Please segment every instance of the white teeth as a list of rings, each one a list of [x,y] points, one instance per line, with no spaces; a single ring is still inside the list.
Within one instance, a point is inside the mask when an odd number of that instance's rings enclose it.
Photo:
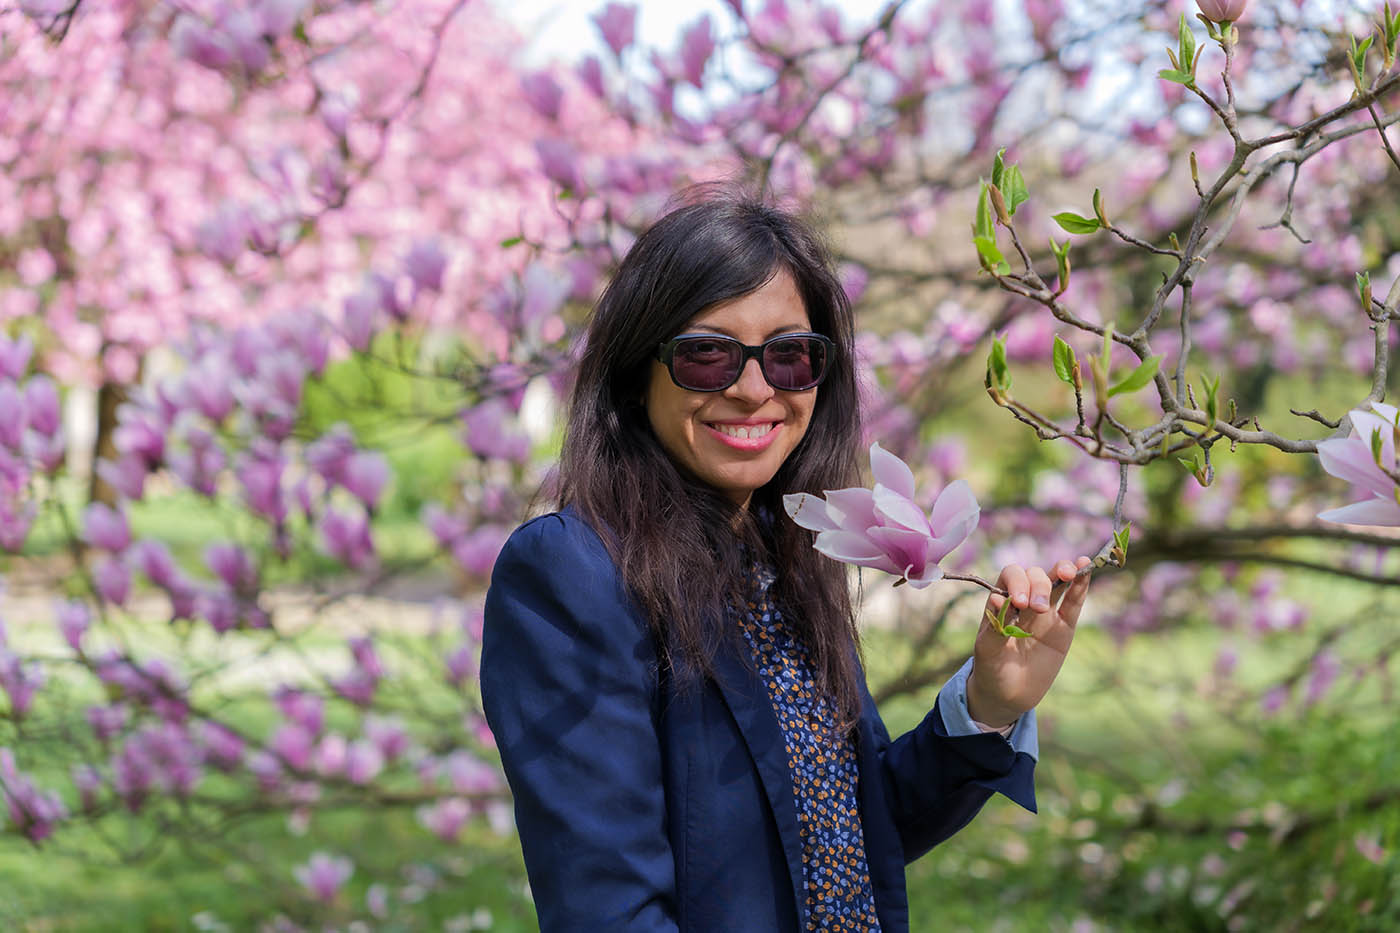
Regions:
[[[761,424],[763,425],[750,426],[715,424],[715,429],[728,436],[743,439],[753,439],[765,436],[773,429],[773,423]]]

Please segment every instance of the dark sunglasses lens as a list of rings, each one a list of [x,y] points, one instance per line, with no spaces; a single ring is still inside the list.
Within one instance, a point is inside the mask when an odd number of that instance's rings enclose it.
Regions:
[[[811,337],[777,338],[764,346],[763,359],[763,370],[770,384],[779,390],[796,391],[813,387],[821,381],[826,367],[826,348],[824,343]]]
[[[742,354],[741,346],[737,342],[708,338],[680,340],[675,346],[671,364],[672,374],[677,383],[686,388],[699,391],[713,391],[724,388],[733,382],[738,372]]]

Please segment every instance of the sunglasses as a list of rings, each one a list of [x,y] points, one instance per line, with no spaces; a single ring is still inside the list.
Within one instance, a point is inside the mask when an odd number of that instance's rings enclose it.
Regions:
[[[747,345],[731,337],[716,335],[681,335],[661,345],[657,357],[667,368],[673,383],[682,389],[701,392],[721,391],[736,383],[749,359],[757,359],[764,378],[773,388],[783,391],[802,391],[816,387],[825,377],[834,347],[834,343],[823,335],[812,333],[791,333],[773,337],[759,345]]]

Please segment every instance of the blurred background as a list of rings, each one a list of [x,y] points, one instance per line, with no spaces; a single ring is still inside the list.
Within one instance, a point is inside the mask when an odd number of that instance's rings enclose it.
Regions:
[[[1214,443],[1207,470],[1186,435],[1135,452],[1118,512],[1133,528],[1127,567],[1099,574],[1070,662],[1040,712],[1039,815],[994,800],[973,825],[908,869],[914,930],[1388,930],[1400,928],[1400,759],[1391,658],[1400,646],[1400,561],[1395,528],[1319,522],[1316,514],[1373,494],[1324,471],[1313,442],[1347,433],[1346,413],[1394,392],[1400,225],[1395,43],[1396,11],[1372,1],[1254,0],[1236,24],[1230,63],[1191,3],[1066,0],[595,2],[588,0],[23,0],[0,5],[0,920],[20,930],[535,930],[507,794],[474,684],[482,594],[509,529],[542,509],[582,322],[629,243],[687,183],[730,179],[813,214],[828,231],[857,314],[868,436],[911,463],[925,508],[952,479],[970,481],[983,507],[981,528],[944,566],[993,578],[999,565],[1096,552],[1112,533],[1121,471],[1090,444],[1041,434],[988,397],[983,384],[991,340],[1001,339],[1016,398],[1073,435],[1077,396],[1053,366],[1056,336],[1086,359],[1103,341],[984,272],[972,240],[981,184],[1015,163],[1028,191],[1014,218],[1024,258],[1076,321],[1142,333],[1201,403],[1216,379],[1221,416],[1289,443]],[[981,591],[950,581],[917,592],[870,571],[860,579],[868,677],[892,733],[914,726],[972,647]],[[1150,385],[1085,405],[1116,442],[1164,417]],[[1179,66],[1183,22],[1199,52],[1194,89],[1158,76]],[[1167,281],[1184,245],[1196,254],[1188,303]],[[1064,211],[1114,227],[1080,234],[1053,218]],[[1139,361],[1121,344],[1110,356],[1117,380]],[[999,244],[1018,274],[1026,269],[1003,227]]]

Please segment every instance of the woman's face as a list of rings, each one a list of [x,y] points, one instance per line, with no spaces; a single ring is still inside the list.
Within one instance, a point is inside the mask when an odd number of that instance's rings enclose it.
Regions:
[[[722,391],[696,392],[676,387],[663,363],[654,360],[645,405],[652,429],[672,460],[695,476],[745,508],[753,491],[769,482],[804,436],[814,410],[817,388],[796,392],[778,391],[767,383],[756,359],[747,360],[737,382]],[[765,285],[750,294],[708,308],[688,322],[682,333],[712,333],[730,336],[750,346],[786,332],[811,332],[810,320],[790,273],[781,268]]]

